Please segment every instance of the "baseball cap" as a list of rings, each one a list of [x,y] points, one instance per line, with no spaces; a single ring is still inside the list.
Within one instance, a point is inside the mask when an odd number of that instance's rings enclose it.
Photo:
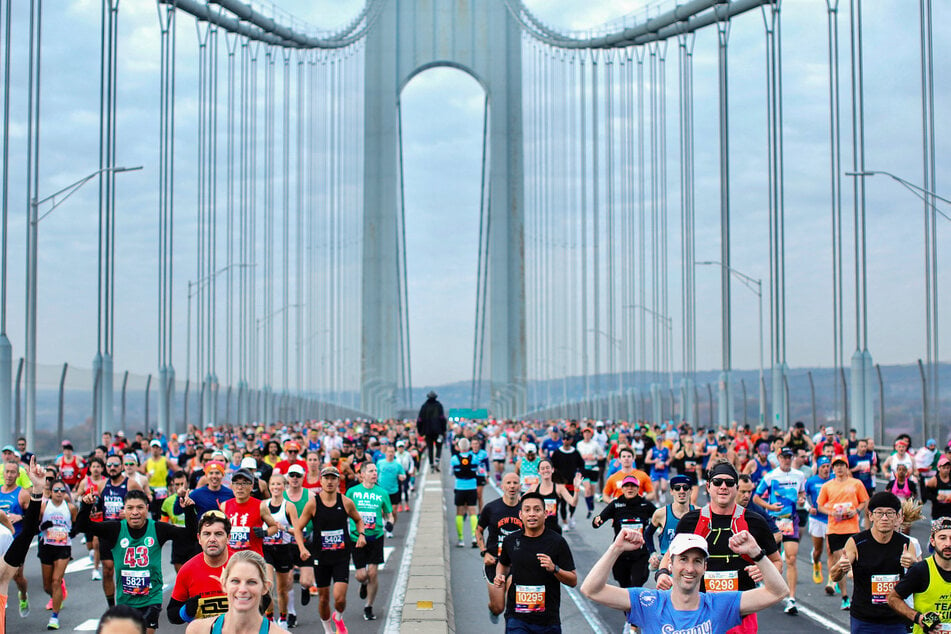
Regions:
[[[792,448],[788,447],[783,447],[780,452],[780,455],[786,457],[792,457],[794,454]]]
[[[933,438],[931,438],[926,441],[926,446],[931,447],[937,446],[936,445],[936,440]]]
[[[154,446],[162,447],[161,442],[155,439],[152,439],[149,444],[151,446],[149,447]]]
[[[690,477],[683,475],[675,475],[670,480],[670,485],[673,486],[681,484],[685,484],[690,485],[693,483]]]
[[[838,462],[842,462],[846,464],[847,467],[849,463],[849,462],[847,458],[843,455],[839,455],[835,456],[831,461],[833,466]]]
[[[824,430],[824,434],[830,435],[835,433],[834,427],[832,426],[827,426]]]
[[[804,429],[805,427],[804,423],[801,421],[796,421],[794,427],[800,429]]]
[[[251,470],[257,468],[257,464],[256,460],[252,457],[246,457],[241,460],[240,467],[242,469],[247,469]]]
[[[525,452],[528,453],[535,453],[537,452],[537,448],[535,444],[533,443],[527,443],[525,447]]]
[[[951,463],[951,457],[945,454],[942,454],[938,461],[937,466],[939,467],[945,464]]]
[[[634,484],[640,487],[640,482],[636,476],[632,475],[627,475],[629,476],[624,477],[621,482],[621,486],[628,484]]]
[[[292,474],[304,475],[304,470],[302,466],[298,464],[293,464],[288,469],[288,474]]]
[[[247,469],[242,468],[235,472],[232,478],[232,482],[233,482],[239,479],[243,479],[249,482],[253,483],[255,478],[253,474]]]
[[[819,467],[830,464],[831,462],[829,458],[825,456],[820,456],[816,462],[816,466]],[[948,460],[951,461],[951,459]]]
[[[681,533],[676,535],[671,542],[669,548],[669,552],[673,555],[679,555],[691,549],[700,549],[706,557],[708,554],[707,542],[705,538],[693,533]]]
[[[340,478],[340,473],[337,468],[331,466],[327,466],[322,469],[320,473],[322,477],[329,476],[336,477]]]
[[[216,460],[206,463],[203,470],[207,472],[212,470],[216,470],[223,474],[225,473],[226,469],[224,463]]]

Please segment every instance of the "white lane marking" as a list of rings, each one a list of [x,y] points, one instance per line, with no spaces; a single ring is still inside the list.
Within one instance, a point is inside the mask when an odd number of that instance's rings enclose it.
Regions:
[[[81,624],[74,628],[75,631],[97,631],[99,623],[99,618],[95,619],[89,619],[81,623]]]
[[[595,611],[591,609],[589,602],[574,588],[563,585],[563,588],[575,604],[591,628],[593,634],[606,634],[609,630]],[[496,483],[494,478],[487,478],[493,488],[501,497],[503,493],[500,488]]]
[[[399,634],[400,630],[404,600],[408,583],[409,571],[414,549],[422,504],[422,494],[413,505],[411,522],[403,548],[403,553],[393,592],[387,613],[387,617],[384,629],[384,634]],[[422,475],[419,488],[425,493],[426,478],[429,472],[428,462],[426,469]]]
[[[849,634],[850,630],[842,626],[814,611],[800,604],[796,604],[800,613],[831,631],[836,632],[839,634]]]
[[[87,556],[83,556],[80,558],[75,560],[68,564],[65,570],[66,574],[79,572],[91,569],[94,566]]]

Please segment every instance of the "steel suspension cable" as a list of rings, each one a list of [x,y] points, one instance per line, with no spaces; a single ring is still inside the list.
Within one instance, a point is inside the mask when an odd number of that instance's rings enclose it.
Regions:
[[[290,135],[290,66],[291,50],[282,49],[283,64],[282,101],[282,230],[281,238],[282,258],[282,328],[282,371],[281,380],[282,392],[287,393],[289,385],[289,366],[290,314],[291,310],[289,289],[290,281]]]
[[[592,243],[593,339],[593,360],[595,375],[595,390],[600,401],[602,394],[602,371],[600,359],[600,334],[601,330],[600,315],[601,300],[600,293],[600,240],[601,236],[600,219],[601,210],[600,203],[599,139],[600,133],[598,118],[598,59],[601,51],[591,50],[592,75],[591,80],[591,140],[592,166],[591,170],[592,190]],[[600,417],[600,408],[595,412]]]

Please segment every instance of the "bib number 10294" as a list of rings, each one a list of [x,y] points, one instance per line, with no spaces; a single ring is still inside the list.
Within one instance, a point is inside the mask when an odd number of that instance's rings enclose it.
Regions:
[[[127,547],[124,558],[124,565],[128,567],[139,567],[144,568],[149,566],[149,549],[145,546],[138,546],[134,547]]]

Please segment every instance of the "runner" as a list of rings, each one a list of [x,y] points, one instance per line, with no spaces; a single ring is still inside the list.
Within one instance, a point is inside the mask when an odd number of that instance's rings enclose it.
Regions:
[[[830,460],[823,456],[817,459],[817,473],[809,478],[804,485],[808,503],[808,531],[811,537],[813,546],[812,553],[813,569],[812,578],[815,584],[822,584],[823,576],[821,558],[824,550],[827,555],[827,569],[831,572],[831,552],[826,545],[826,536],[828,529],[828,516],[818,509],[817,499],[822,486],[832,478]]]
[[[151,518],[158,521],[161,517],[163,503],[169,496],[169,476],[176,471],[174,464],[164,454],[162,445],[159,440],[153,440],[149,443],[150,455],[145,462],[145,467],[152,498],[150,508]]]
[[[658,444],[649,450],[645,460],[646,464],[650,466],[650,475],[651,481],[657,483],[657,499],[659,503],[663,504],[664,497],[668,488],[669,474],[669,469],[671,461],[671,456],[670,449],[666,446],[662,444]]]
[[[478,436],[474,436],[470,441],[470,448],[473,455],[473,460],[475,465],[476,475],[477,509],[477,513],[481,513],[483,506],[483,490],[486,483],[489,469],[488,458],[487,452],[483,449],[481,441]],[[394,516],[396,515],[394,510]]]
[[[465,438],[461,438],[455,442],[459,453],[452,456],[450,463],[454,479],[454,503],[456,507],[456,531],[458,539],[457,546],[461,548],[465,545],[463,537],[464,519],[468,514],[472,537],[471,544],[473,548],[477,548],[476,530],[478,518],[477,513],[477,501],[476,467],[469,440]]]
[[[400,504],[401,490],[400,492],[401,483],[406,480],[407,475],[401,463],[396,460],[396,450],[391,444],[387,444],[384,451],[384,458],[376,462],[378,473],[379,486],[385,490],[389,496],[390,502],[393,509],[393,520],[394,526],[398,517],[397,508]],[[392,531],[387,531],[387,537],[392,537]]]
[[[88,460],[86,475],[77,486],[76,491],[78,497],[91,493],[95,496],[101,498],[101,494],[107,480],[104,474],[106,469],[104,460],[96,455]],[[99,556],[98,539],[90,533],[84,536],[89,559],[93,566],[91,576],[92,580],[102,580],[101,565]],[[91,517],[92,521],[102,521],[102,511],[97,511]]]
[[[641,470],[634,468],[635,456],[634,451],[626,446],[619,449],[618,454],[620,465],[620,469],[609,477],[606,482],[602,494],[603,502],[608,503],[621,494],[620,483],[627,475],[634,475],[640,482],[640,492],[646,499],[653,499],[654,488],[649,476]]]
[[[593,440],[593,429],[586,427],[582,431],[583,439],[577,443],[577,450],[583,461],[584,493],[587,510],[586,518],[591,519],[594,509],[594,498],[595,488],[599,480],[599,460],[605,457],[604,449],[600,444]]]
[[[30,502],[31,489],[21,487],[17,482],[20,477],[20,467],[19,462],[5,461],[3,465],[3,483],[0,487],[0,511],[4,512],[13,524],[14,530],[14,536],[18,536],[23,528],[23,517]],[[19,611],[21,618],[28,616],[30,612],[28,592],[28,584],[21,565],[13,576],[13,580],[16,584],[18,589]],[[37,492],[42,493],[42,485]],[[45,469],[43,483],[45,487]]]
[[[800,534],[797,507],[798,502],[805,499],[805,478],[801,472],[791,468],[794,451],[785,446],[779,453],[779,466],[766,474],[757,486],[756,493],[753,497],[754,503],[767,510],[774,519],[782,535],[781,539],[786,562],[786,578],[789,588],[789,596],[785,599],[784,613],[792,615],[799,614],[795,596],[798,577],[797,560]]]
[[[549,459],[542,459],[539,464],[539,483],[530,490],[540,493],[545,501],[546,513],[546,527],[558,533],[562,532],[558,517],[558,507],[560,503],[566,504],[573,507],[577,505],[578,495],[582,480],[582,473],[575,473],[573,484],[574,494],[569,493],[567,486],[553,481],[554,467]]]
[[[376,466],[369,462],[364,464],[361,474],[363,480],[361,484],[347,491],[346,496],[352,500],[363,521],[366,543],[364,547],[355,547],[352,554],[353,563],[356,570],[355,575],[361,585],[359,598],[367,600],[364,607],[364,619],[370,621],[377,619],[372,608],[378,588],[378,565],[384,562],[383,542],[384,529],[392,530],[392,510],[388,496],[382,488],[377,485],[378,474]],[[356,522],[351,518],[350,525],[351,540],[358,542],[361,536]]]
[[[50,484],[51,491],[50,499],[43,501],[40,512],[41,516],[38,556],[41,563],[44,590],[51,598],[46,609],[53,611],[46,628],[51,630],[59,629],[59,612],[67,594],[64,578],[66,567],[71,558],[70,532],[77,513],[76,507],[66,499],[70,489],[62,479],[55,479]]]
[[[123,510],[125,520],[105,520],[99,524],[88,521],[93,501],[93,495],[84,495],[75,526],[81,531],[92,532],[100,538],[100,543],[111,545],[116,577],[121,583],[122,592],[113,600],[117,603],[129,605],[137,609],[142,615],[150,634],[157,628],[162,601],[163,583],[161,548],[169,539],[194,539],[196,520],[190,499],[185,495],[181,503],[186,505],[186,527],[180,527],[164,522],[156,522],[149,517],[148,510],[149,499],[144,491],[133,489],[126,494]]]
[[[252,551],[245,551],[235,554],[228,560],[221,578],[221,584],[227,595],[228,605],[227,612],[218,616],[197,620],[189,624],[185,634],[210,634],[256,632],[260,634],[289,634],[286,630],[264,618],[261,608],[271,588],[271,583],[266,574],[266,566],[263,557]]]
[[[764,581],[763,587],[737,592],[701,592],[702,582],[710,584],[707,571],[710,558],[707,541],[698,535],[678,534],[670,544],[671,562],[674,582],[671,590],[665,591],[643,588],[618,588],[606,584],[608,571],[621,554],[643,547],[643,537],[634,531],[623,530],[595,565],[584,580],[580,591],[587,597],[606,606],[625,611],[627,623],[641,628],[642,634],[697,633],[714,633],[739,630],[744,619],[779,602],[787,594],[788,589],[781,575],[765,557],[765,552],[749,532],[741,531],[729,537],[728,546],[733,555],[754,561]]]
[[[503,475],[505,471],[505,464],[509,456],[509,446],[508,441],[502,433],[502,426],[497,424],[488,441],[488,450],[489,456],[494,466],[494,472],[497,483],[501,483],[503,479]]]
[[[241,469],[232,476],[232,483],[235,497],[220,503],[220,509],[228,516],[231,526],[229,541],[229,548],[233,551],[251,550],[263,556],[263,537],[275,535],[279,530],[278,526],[268,508],[267,502],[251,497],[251,487],[255,477],[249,470]],[[271,479],[280,473],[276,469]]]
[[[195,504],[197,514],[201,515],[210,510],[219,509],[221,503],[234,498],[236,494],[229,488],[222,485],[225,472],[225,466],[223,462],[217,461],[209,461],[204,464],[205,477],[207,484],[193,489],[188,492],[188,496]],[[174,504],[174,513],[182,513],[180,501]]]
[[[925,486],[932,491],[931,506],[931,515],[932,519],[951,516],[951,458],[945,452],[938,458],[937,469],[937,474],[926,482]]]
[[[537,448],[534,443],[529,442],[524,445],[524,455],[517,460],[515,467],[515,471],[520,476],[521,490],[523,494],[527,492],[538,483],[538,466],[541,460],[537,455]]]
[[[15,579],[17,575],[22,575],[22,568],[31,543],[39,528],[40,507],[42,500],[42,490],[46,482],[45,469],[37,464],[34,456],[26,472],[32,486],[29,495],[29,499],[20,521],[20,530],[9,545],[0,562],[0,634],[6,634],[6,610],[8,598],[7,594],[10,581]],[[3,475],[6,476],[6,468]]]
[[[520,485],[518,476],[510,471],[503,477],[501,485],[502,496],[486,505],[480,514],[476,533],[480,554],[483,558],[485,578],[488,585],[490,620],[498,624],[499,616],[505,609],[505,591],[495,586],[494,582],[496,567],[501,550],[502,541],[510,534],[522,529],[523,525],[519,515],[519,493]],[[483,538],[483,531],[488,531],[487,539]]]
[[[285,476],[275,472],[271,476],[267,486],[271,497],[267,502],[268,510],[279,528],[276,534],[262,538],[263,555],[268,566],[268,576],[275,579],[279,618],[279,626],[289,627],[289,611],[290,593],[293,583],[293,569],[297,559],[294,546],[293,527],[298,517],[295,506],[284,498],[285,486]]]
[[[352,499],[339,494],[340,473],[334,466],[328,466],[321,471],[321,491],[307,502],[300,516],[294,521],[293,532],[301,560],[315,562],[316,585],[319,597],[318,612],[326,634],[335,634],[347,631],[342,616],[346,608],[346,598],[349,580],[349,563],[354,547],[348,527],[348,518],[354,521],[357,535],[356,548],[363,548],[367,543],[365,535],[366,528],[363,518]],[[309,525],[313,527],[315,557],[306,546],[303,529]],[[331,583],[334,603],[333,612],[330,605]],[[361,596],[364,591],[361,585]]]
[[[679,446],[674,455],[674,462],[679,474],[686,477],[690,480],[690,504],[696,504],[697,498],[699,494],[700,471],[700,457],[696,450],[694,440],[691,434],[688,432],[681,435]]]
[[[185,521],[184,513],[174,513],[174,505],[179,498],[177,491],[187,489],[188,475],[183,471],[175,471],[172,476],[172,489],[175,493],[165,498],[161,507],[161,520],[177,526],[185,526]],[[176,540],[172,542],[171,561],[176,571],[180,570],[190,559],[200,552],[199,544],[191,540]]]
[[[893,494],[879,491],[868,500],[867,510],[871,528],[853,535],[846,542],[843,553],[832,570],[831,579],[836,582],[851,572],[855,584],[850,608],[851,630],[852,634],[903,634],[907,632],[904,619],[888,607],[887,597],[907,569],[918,561],[908,537],[897,531],[900,521],[901,501]]]
[[[400,481],[400,489],[401,497],[399,501],[401,509],[394,509],[394,517],[397,511],[406,512],[410,512],[410,495],[416,472],[416,466],[414,458],[412,454],[406,450],[406,440],[399,440],[396,444],[396,459],[402,466],[407,477]],[[480,492],[480,505],[481,503],[481,490]]]
[[[81,472],[85,465],[81,459],[73,453],[73,446],[70,441],[64,440],[62,443],[62,455],[58,457],[54,463],[59,473],[59,476],[63,481],[71,490],[75,489],[81,478]]]
[[[298,519],[303,511],[304,507],[319,490],[308,489],[303,487],[304,473],[298,466],[292,466],[287,474],[284,498],[294,505]],[[313,560],[302,560],[295,553],[295,563],[299,570],[299,579],[301,590],[301,604],[307,606],[312,596],[317,596],[317,590],[314,584],[314,575]],[[293,603],[293,595],[291,595],[288,611],[288,627],[295,627],[297,618]],[[312,533],[309,525],[304,532],[305,543],[312,539]]]
[[[844,456],[840,455],[833,458],[832,465],[835,477],[822,485],[817,500],[818,509],[827,514],[829,521],[827,537],[829,550],[831,550],[830,571],[841,557],[848,538],[859,531],[858,515],[862,513],[869,498],[864,485],[850,475],[849,462]],[[847,610],[851,607],[847,586],[847,577],[843,577],[837,584],[842,595],[841,610]],[[827,585],[825,590],[828,595],[834,594],[834,587]]]
[[[708,548],[707,571],[704,576],[705,591],[710,592],[752,590],[756,585],[750,575],[754,562],[736,554],[729,546],[726,537],[749,531],[777,569],[781,569],[782,563],[778,553],[777,543],[766,522],[761,516],[748,512],[736,503],[738,476],[734,467],[726,462],[712,466],[708,474],[707,489],[711,502],[699,509],[688,512],[677,525],[677,533],[695,533],[706,539]],[[654,574],[658,589],[669,590],[672,586],[668,553],[662,561],[661,568]],[[757,632],[757,618],[755,613],[746,615],[739,626],[729,630],[728,634],[742,634]]]
[[[175,582],[166,611],[167,617],[172,624],[181,624],[190,622],[195,619],[218,615],[226,612],[228,607],[227,596],[221,587],[220,579],[230,555],[228,544],[231,527],[231,523],[221,510],[211,510],[202,515],[198,522],[198,542],[201,552],[189,559],[176,575]]]
[[[659,567],[661,557],[668,551],[670,543],[675,535],[677,526],[681,518],[687,513],[695,508],[689,500],[695,481],[688,475],[678,475],[671,478],[670,485],[673,499],[672,503],[655,510],[651,518],[645,537],[649,550],[653,545],[653,535],[659,531],[658,547],[650,559],[651,567],[655,569]]]
[[[607,520],[611,519],[615,539],[623,528],[643,536],[645,528],[649,525],[657,509],[654,505],[639,495],[639,481],[634,475],[628,475],[621,482],[622,495],[607,505],[592,521],[592,526],[597,529]],[[616,559],[612,567],[612,572],[620,587],[625,588],[640,586],[646,582],[648,577],[649,549],[645,541],[641,539],[642,547],[627,550]]]
[[[849,456],[850,470],[853,476],[861,481],[866,488],[867,493],[870,495],[874,492],[874,475],[877,470],[878,464],[877,454],[873,452],[869,451],[869,443],[867,439],[858,439],[856,453]]]
[[[520,518],[523,524],[523,529],[504,538],[494,581],[497,588],[506,588],[506,632],[543,633],[560,631],[560,609],[561,585],[576,586],[577,578],[574,562],[569,546],[562,536],[546,529],[545,524],[546,512],[542,496],[536,492],[529,492],[522,496],[520,503]]]
[[[915,634],[944,631],[951,622],[951,518],[944,517],[932,522],[930,543],[934,551],[932,556],[911,566],[903,578],[888,592],[887,603],[891,609],[915,625],[913,630]],[[904,600],[909,597],[913,597],[913,607],[909,607]]]

